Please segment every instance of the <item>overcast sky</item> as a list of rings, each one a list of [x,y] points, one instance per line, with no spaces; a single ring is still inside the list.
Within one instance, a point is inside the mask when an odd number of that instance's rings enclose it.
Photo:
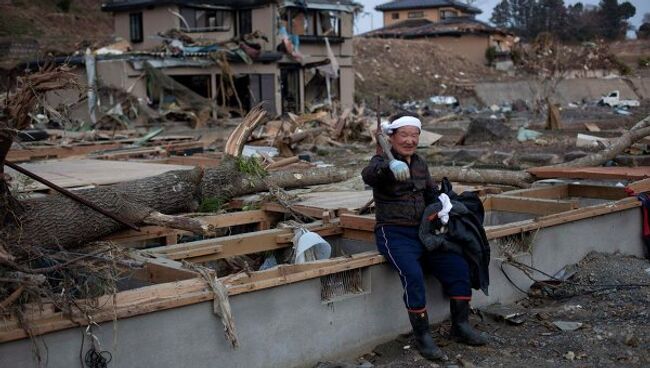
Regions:
[[[364,13],[358,17],[355,26],[355,34],[366,32],[372,29],[381,27],[383,20],[380,12],[374,10],[375,6],[385,3],[391,0],[356,0],[364,6]],[[650,13],[650,0],[629,0],[636,8],[636,14],[631,23],[636,27],[640,25],[644,13]],[[501,0],[478,0],[473,4],[484,12],[477,17],[485,21],[489,21],[494,7]],[[600,0],[582,0],[582,4],[592,4],[597,5]],[[578,0],[565,0],[565,4],[575,4]],[[619,0],[619,3],[623,1]]]

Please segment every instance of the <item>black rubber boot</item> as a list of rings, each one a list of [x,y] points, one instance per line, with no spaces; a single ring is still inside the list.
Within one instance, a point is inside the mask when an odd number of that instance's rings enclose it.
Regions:
[[[412,326],[416,344],[416,347],[419,353],[425,358],[429,360],[443,360],[446,356],[435,343],[431,335],[428,316],[426,311],[422,312],[413,312],[409,311],[409,319]]]
[[[472,328],[469,322],[469,314],[470,310],[469,301],[464,300],[450,299],[450,305],[452,325],[450,335],[453,340],[472,346],[479,346],[487,344],[487,338],[483,334],[476,331]]]

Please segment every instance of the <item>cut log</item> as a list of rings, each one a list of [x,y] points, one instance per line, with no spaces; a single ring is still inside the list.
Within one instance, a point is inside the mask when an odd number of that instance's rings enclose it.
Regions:
[[[497,170],[491,169],[478,169],[459,167],[435,166],[437,167],[430,167],[431,176],[439,180],[445,177],[452,181],[469,183],[492,184],[498,184],[509,185],[522,188],[528,188],[534,180],[533,176],[524,171]]]

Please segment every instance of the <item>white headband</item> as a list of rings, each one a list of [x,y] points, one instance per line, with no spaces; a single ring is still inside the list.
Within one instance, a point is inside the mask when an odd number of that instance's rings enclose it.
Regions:
[[[401,127],[408,126],[412,126],[416,127],[421,131],[421,122],[418,118],[411,116],[404,116],[395,120],[391,123],[384,122],[381,124],[382,132],[387,135],[393,135],[394,131]]]

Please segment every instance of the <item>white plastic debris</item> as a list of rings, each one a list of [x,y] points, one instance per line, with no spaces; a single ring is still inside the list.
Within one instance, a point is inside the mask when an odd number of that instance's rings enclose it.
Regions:
[[[532,130],[526,128],[522,126],[522,127],[519,128],[517,136],[517,140],[520,142],[524,142],[530,140],[535,140],[542,136],[542,133]]]
[[[247,157],[259,156],[263,153],[270,157],[276,157],[279,153],[277,148],[269,146],[255,146],[245,145],[242,151],[242,156]]]
[[[316,260],[329,259],[331,255],[331,245],[318,234],[301,228],[296,230],[295,235],[293,240],[295,253],[294,263],[298,264]]]
[[[582,327],[584,325],[580,322],[564,321],[554,321],[553,323],[556,327],[562,331],[566,332],[570,331],[574,331]]]
[[[576,146],[580,148],[597,148],[602,146],[607,147],[612,143],[609,139],[598,137],[580,133],[578,133],[576,142]]]
[[[450,96],[433,96],[429,98],[430,102],[436,105],[453,105],[458,104],[458,99],[457,101],[456,97]]]

